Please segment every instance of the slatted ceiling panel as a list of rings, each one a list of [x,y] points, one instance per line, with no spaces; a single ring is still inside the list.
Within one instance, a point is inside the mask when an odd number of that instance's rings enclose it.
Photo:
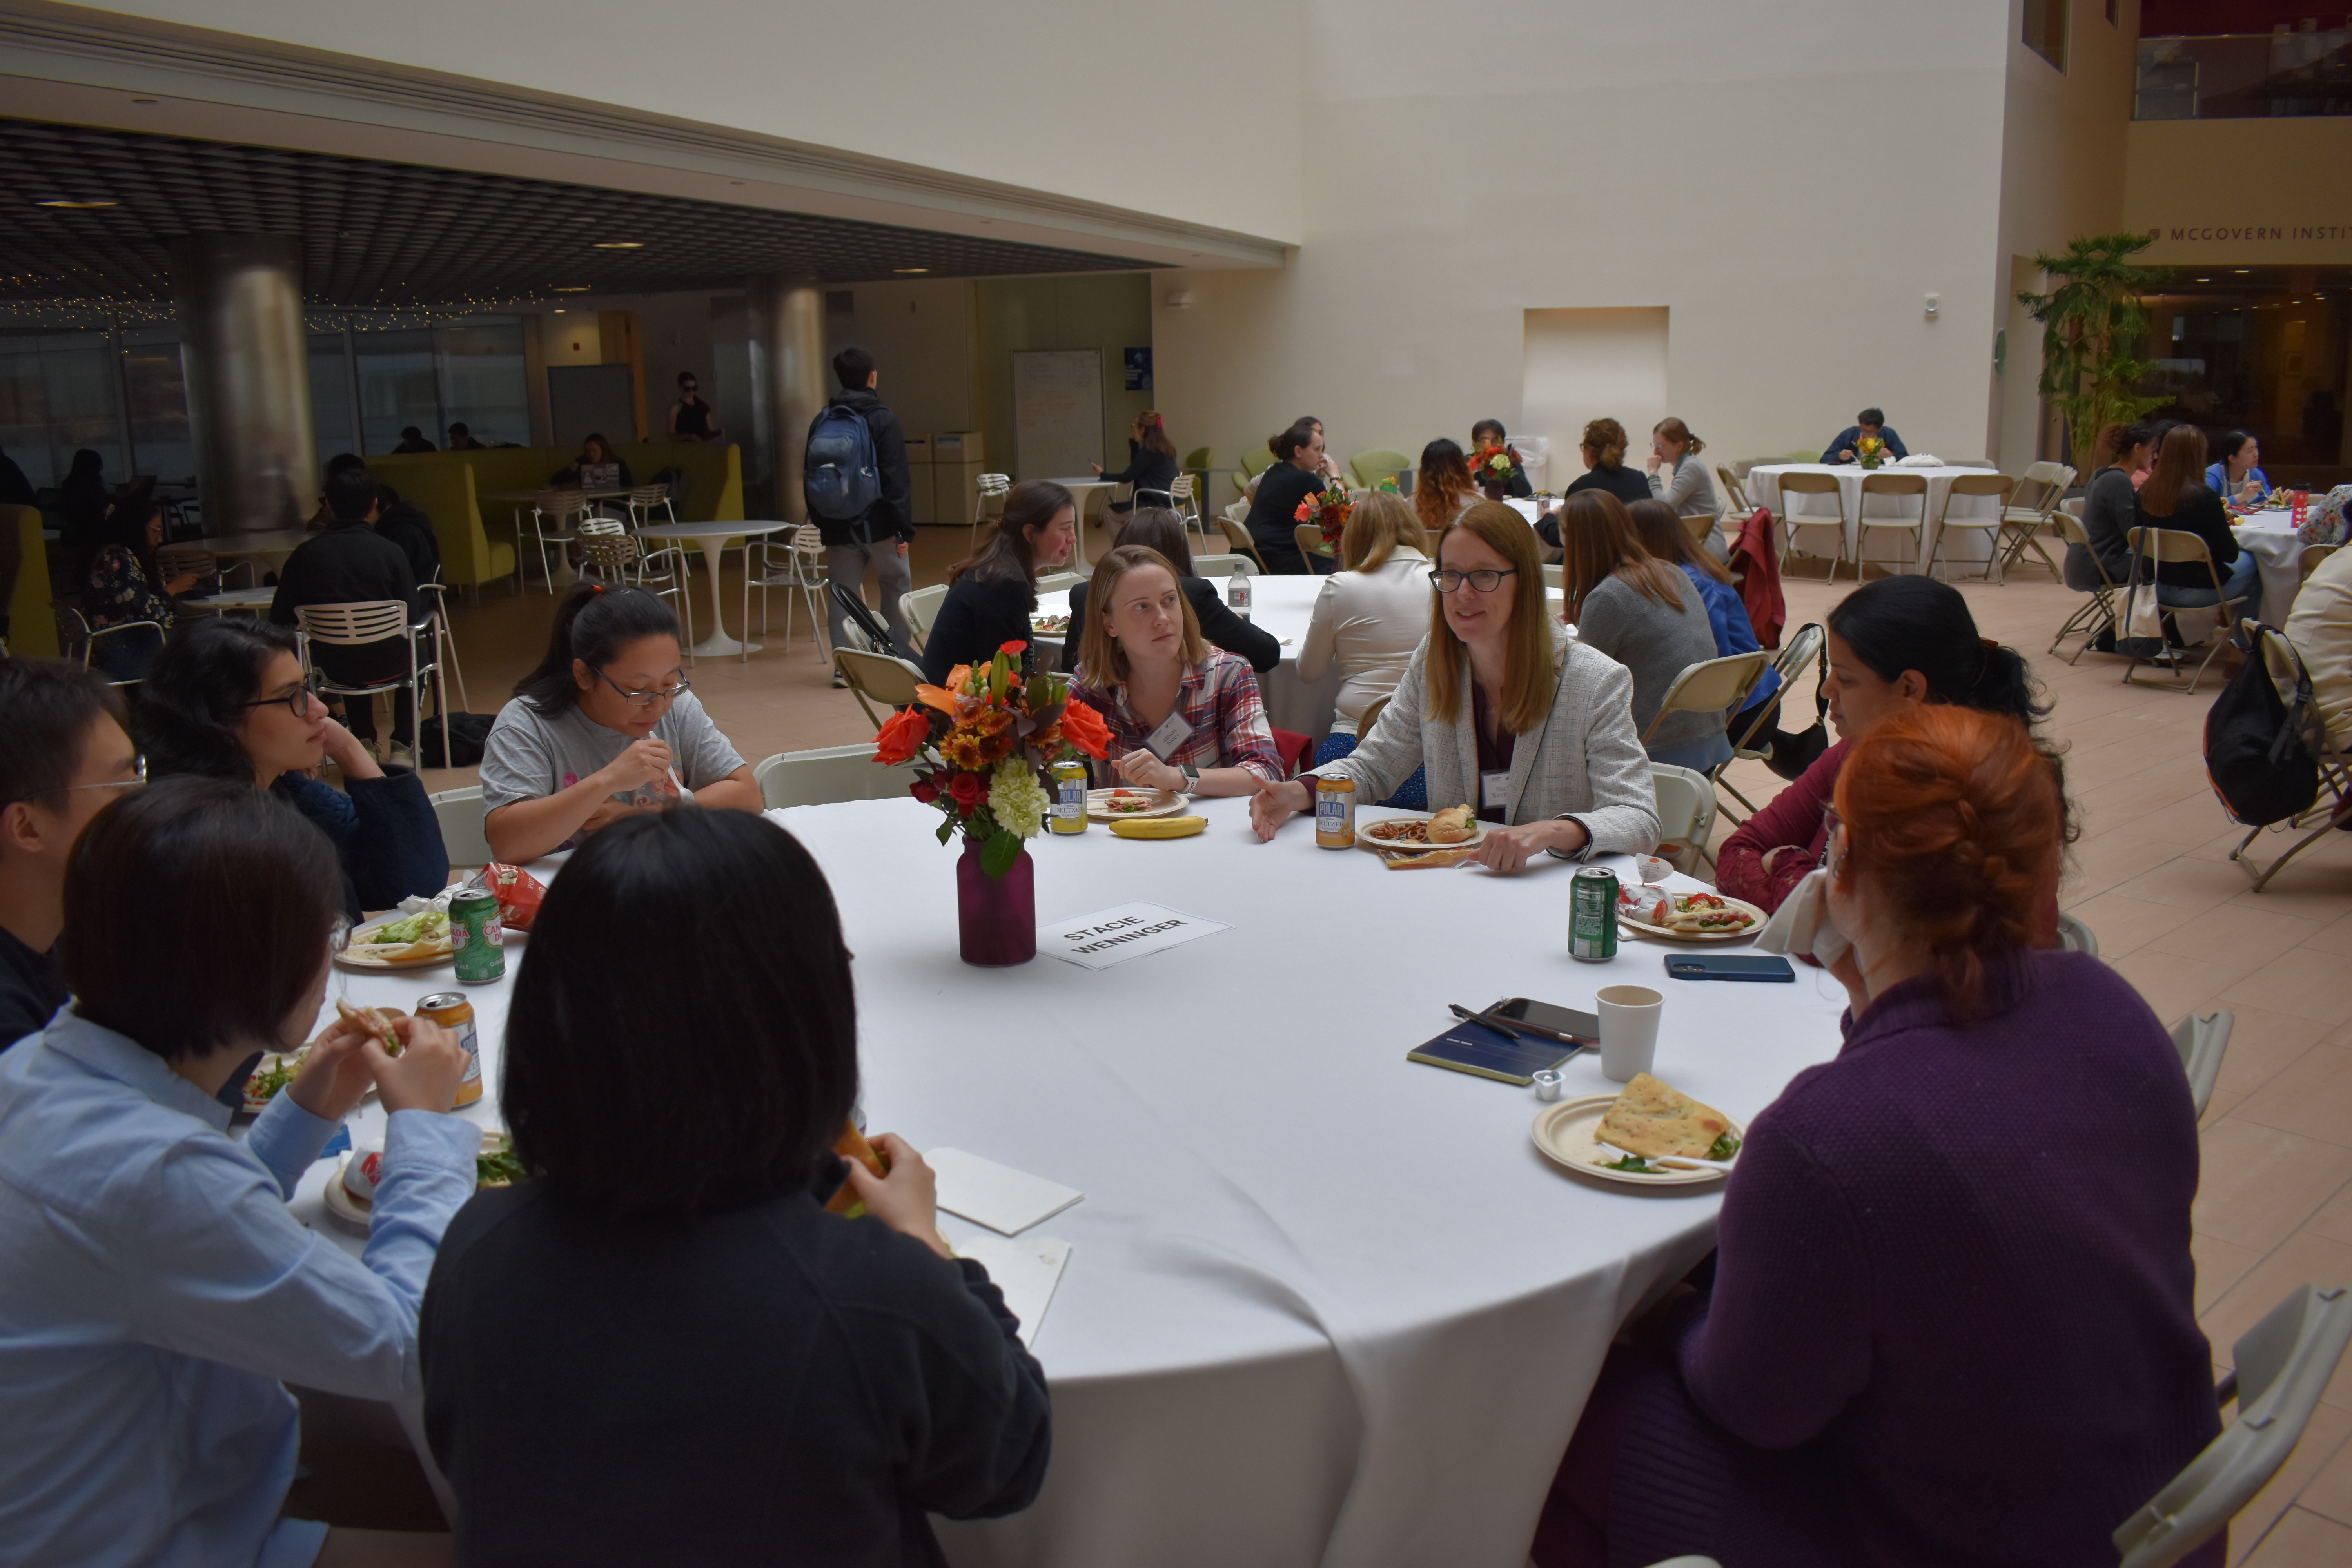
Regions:
[[[1143,264],[1126,258],[758,208],[322,154],[0,119],[0,300],[169,300],[168,243],[192,231],[268,232],[300,237],[306,295],[311,305],[349,308],[421,306],[544,296],[561,284],[615,294],[733,286],[756,272],[807,274],[833,283],[887,279],[908,268],[947,277],[1134,269]],[[44,199],[116,201],[112,208],[79,211],[37,207]],[[599,240],[638,240],[641,250],[595,250]]]

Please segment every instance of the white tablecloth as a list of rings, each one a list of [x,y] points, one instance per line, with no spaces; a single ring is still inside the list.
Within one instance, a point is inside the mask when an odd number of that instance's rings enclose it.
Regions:
[[[1449,1000],[1477,1007],[1515,994],[1589,1009],[1599,984],[1640,982],[1666,994],[1656,1068],[1670,1082],[1745,1121],[1762,1110],[1797,1070],[1835,1053],[1843,994],[1817,970],[1785,986],[1667,982],[1660,945],[1632,939],[1608,965],[1566,958],[1568,863],[1502,879],[1476,869],[1391,873],[1368,852],[1319,850],[1305,818],[1260,846],[1240,799],[1198,802],[1211,829],[1187,841],[1119,841],[1102,829],[1033,842],[1039,916],[1051,921],[1140,898],[1231,924],[1234,930],[1098,973],[1043,958],[1014,970],[972,970],[956,957],[955,853],[934,843],[932,812],[905,799],[779,812],[828,873],[857,967],[863,1094],[870,1124],[925,1146],[951,1145],[1084,1190],[1085,1201],[1037,1227],[1075,1248],[1034,1347],[1054,1384],[1055,1455],[1040,1502],[1014,1519],[941,1530],[958,1565],[1444,1564],[1519,1568],[1552,1473],[1618,1322],[1711,1247],[1717,1195],[1619,1189],[1562,1174],[1528,1141],[1538,1103],[1528,1090],[1406,1062],[1405,1051],[1447,1027]],[[472,988],[492,1093],[466,1115],[494,1125],[497,1066],[509,983]],[[451,982],[446,969],[404,978],[352,976],[353,999],[406,1005]],[[1612,1091],[1590,1054],[1566,1068],[1571,1095]],[[316,1219],[324,1163],[304,1182],[296,1212]],[[382,1132],[373,1100],[355,1119],[363,1138]]]
[[[1745,485],[1751,500],[1779,515],[1789,516],[1781,502],[1780,476],[1791,472],[1834,476],[1843,493],[1848,558],[1861,554],[1858,545],[1861,485],[1866,472],[1855,464],[1790,463],[1759,466],[1750,469]],[[1934,553],[1939,521],[1952,480],[1963,475],[1985,475],[1990,469],[1950,466],[1907,468],[1888,465],[1874,472],[1925,476],[1928,483],[1918,560],[1923,563]],[[1826,494],[1803,494],[1792,519],[1799,526],[1796,545],[1816,554],[1833,553],[1834,544],[1821,530],[1834,525],[1838,510]],[[1958,532],[1943,552],[1943,559],[1979,567],[1990,561],[1995,530],[1970,530]],[[1910,543],[1883,532],[1870,542],[1878,546],[1864,557],[1893,568],[1909,564]],[[1874,517],[1916,517],[1918,498],[1908,496],[1873,496],[1867,515]],[[1954,505],[1953,517],[1994,517],[1996,497],[1964,497]],[[1805,521],[1817,513],[1824,521],[1815,525]]]
[[[2283,627],[2301,586],[2300,565],[2304,544],[2290,524],[2290,512],[2283,508],[2250,514],[2233,523],[2232,531],[2241,547],[2254,554],[2259,561],[2263,596],[2260,617],[2267,624]]]

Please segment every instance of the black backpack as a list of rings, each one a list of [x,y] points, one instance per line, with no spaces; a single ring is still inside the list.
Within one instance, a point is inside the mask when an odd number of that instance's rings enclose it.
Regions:
[[[467,767],[481,763],[488,735],[495,722],[495,716],[458,711],[427,718],[422,721],[422,765],[431,767]]]
[[[2319,789],[2319,767],[2304,737],[2313,717],[2311,680],[2286,637],[2255,621],[2240,624],[2251,654],[2208,710],[2203,752],[2211,787],[2232,821],[2256,828],[2294,818],[2315,804]],[[2292,704],[2282,698],[2264,655],[2276,648],[2293,672],[2294,695]]]

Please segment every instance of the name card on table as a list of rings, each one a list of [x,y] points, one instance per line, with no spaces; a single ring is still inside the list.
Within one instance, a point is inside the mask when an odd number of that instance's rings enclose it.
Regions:
[[[1188,915],[1154,904],[1135,901],[1066,921],[1039,925],[1037,936],[1038,952],[1093,970],[1099,970],[1232,928],[1223,923]]]
[[[1082,1192],[954,1148],[934,1148],[926,1157],[936,1175],[938,1206],[1010,1237],[1081,1201]]]
[[[954,1245],[959,1256],[978,1260],[1003,1294],[1006,1307],[1019,1321],[1017,1335],[1024,1347],[1034,1348],[1035,1335],[1069,1258],[1071,1243],[1045,1236],[1023,1239],[980,1235]]]

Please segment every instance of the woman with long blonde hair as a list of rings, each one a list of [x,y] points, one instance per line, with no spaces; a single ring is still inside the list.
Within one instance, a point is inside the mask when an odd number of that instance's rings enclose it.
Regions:
[[[1395,494],[1374,491],[1353,508],[1338,547],[1341,570],[1324,581],[1297,662],[1302,681],[1319,681],[1336,664],[1341,679],[1330,732],[1318,752],[1318,764],[1346,755],[1357,743],[1360,720],[1369,703],[1393,691],[1430,626],[1429,538],[1413,509]],[[1410,780],[1391,798],[1395,805],[1425,807],[1418,783]]]
[[[1488,827],[1478,849],[1483,865],[1513,872],[1539,852],[1579,860],[1597,852],[1647,851],[1657,840],[1658,822],[1648,760],[1640,749],[1631,710],[1632,680],[1623,668],[1570,637],[1549,606],[1532,533],[1519,513],[1504,503],[1479,501],[1449,524],[1439,540],[1428,628],[1374,729],[1349,752],[1297,781],[1260,784],[1252,805],[1253,825],[1265,840],[1293,814],[1311,808],[1316,775],[1352,778],[1363,801],[1386,799],[1419,768],[1426,768],[1428,801],[1439,808],[1466,804]]]

